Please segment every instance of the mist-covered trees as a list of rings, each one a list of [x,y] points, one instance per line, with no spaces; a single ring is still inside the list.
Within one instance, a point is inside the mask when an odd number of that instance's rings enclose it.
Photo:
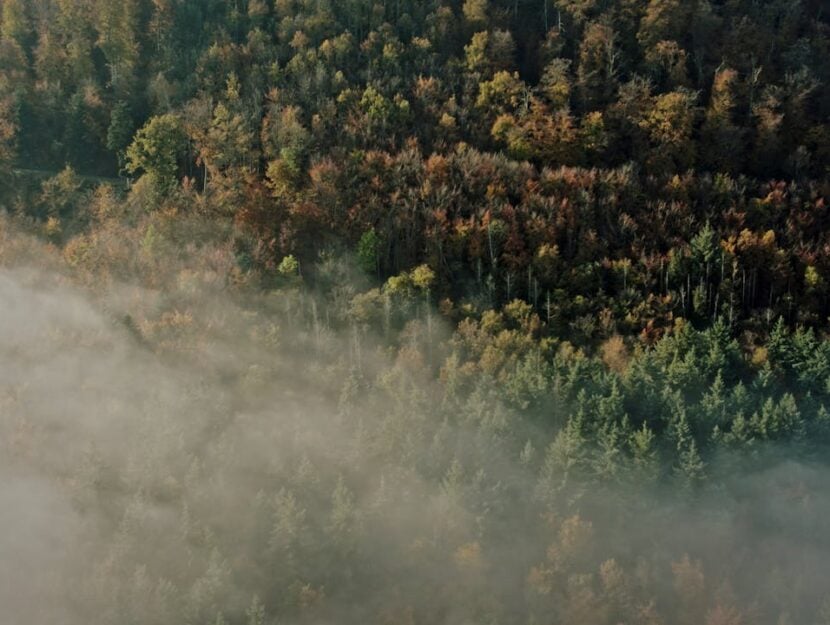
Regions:
[[[9,302],[0,350],[27,355],[0,383],[0,465],[13,485],[18,475],[51,475],[63,506],[48,522],[66,532],[78,522],[85,538],[48,557],[18,532],[15,547],[62,574],[46,594],[69,622],[161,624],[183,622],[259,623],[337,618],[346,623],[433,622],[447,613],[517,623],[555,618],[611,625],[626,617],[631,623],[725,622],[747,613],[758,623],[809,622],[825,609],[825,588],[812,583],[825,565],[826,446],[830,441],[828,344],[811,329],[790,329],[781,319],[751,353],[731,337],[725,319],[702,331],[683,319],[654,339],[615,336],[594,353],[550,333],[532,305],[518,298],[500,309],[474,312],[431,296],[437,275],[424,264],[395,276],[376,289],[348,258],[325,257],[301,271],[297,259],[286,255],[275,270],[281,279],[266,283],[255,270],[240,271],[242,240],[232,244],[197,212],[177,213],[175,193],[164,198],[166,210],[146,211],[139,187],[120,200],[110,188],[86,193],[70,170],[44,186],[41,202],[59,218],[89,205],[85,235],[68,231],[41,244],[17,231],[33,223],[4,218],[0,239],[0,302]],[[46,293],[28,284],[34,263],[65,275]],[[705,272],[712,229],[694,242],[693,262]],[[24,618],[43,611],[18,596],[5,609]],[[128,268],[118,292],[142,296],[112,297],[101,286]],[[383,244],[371,234],[361,238],[366,255]],[[32,510],[27,503],[3,514],[14,520]],[[21,583],[41,583],[41,571]],[[56,391],[63,402],[43,402]],[[2,489],[0,502],[15,501]]]

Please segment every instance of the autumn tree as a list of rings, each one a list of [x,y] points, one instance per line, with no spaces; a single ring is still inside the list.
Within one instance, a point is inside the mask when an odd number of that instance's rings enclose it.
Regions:
[[[616,91],[620,62],[617,35],[611,26],[598,22],[593,22],[587,26],[579,47],[577,71],[577,86],[581,107],[587,111],[595,110],[608,104]]]
[[[734,120],[739,103],[738,98],[740,85],[737,72],[730,69],[723,69],[715,75],[710,102],[705,113],[705,118],[701,131],[701,155],[706,165],[715,171],[736,172],[741,170],[744,154],[745,131],[738,126]]]

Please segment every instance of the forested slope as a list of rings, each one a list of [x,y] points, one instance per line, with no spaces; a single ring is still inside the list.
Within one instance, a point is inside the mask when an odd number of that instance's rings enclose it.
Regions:
[[[204,211],[237,224],[240,252],[254,268],[267,270],[291,253],[310,269],[323,246],[335,242],[359,252],[368,270],[383,279],[427,262],[437,275],[436,295],[496,307],[520,297],[576,340],[594,342],[610,332],[589,320],[607,318],[626,335],[670,325],[673,315],[704,322],[721,316],[754,330],[782,316],[789,323],[823,324],[827,315],[827,176],[830,159],[829,14],[818,0],[765,2],[652,0],[465,2],[348,2],[4,0],[0,76],[4,160],[29,168],[114,176],[123,167],[134,176],[151,174],[154,190],[169,192],[186,175],[189,187],[203,193]],[[63,221],[75,216],[69,206],[40,208]]]
[[[425,1],[159,0],[0,0],[0,623],[259,625],[283,623],[654,625],[830,625],[827,452],[830,448],[830,13],[820,0],[510,0]]]

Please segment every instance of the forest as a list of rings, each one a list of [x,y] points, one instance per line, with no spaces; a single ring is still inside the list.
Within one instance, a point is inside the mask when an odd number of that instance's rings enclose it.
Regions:
[[[0,0],[0,623],[90,625],[830,625],[830,62],[830,9],[823,0]]]

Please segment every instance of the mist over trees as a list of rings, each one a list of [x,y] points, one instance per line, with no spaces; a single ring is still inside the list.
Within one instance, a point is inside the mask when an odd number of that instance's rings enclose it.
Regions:
[[[621,625],[830,625],[828,446],[830,442],[830,63],[830,14],[821,0],[463,0],[122,0],[0,0],[0,622],[123,625],[424,624]]]

